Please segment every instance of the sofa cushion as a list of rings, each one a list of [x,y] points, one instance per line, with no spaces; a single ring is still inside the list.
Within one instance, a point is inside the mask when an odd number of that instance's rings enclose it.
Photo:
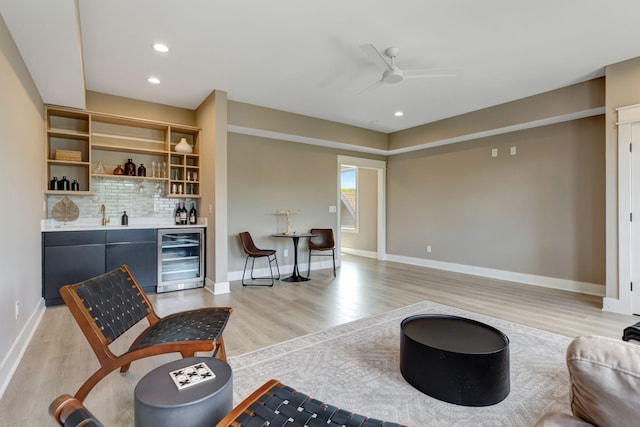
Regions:
[[[570,378],[571,409],[574,415],[597,426],[631,427],[640,425],[640,406],[638,389],[640,391],[640,346],[616,339],[592,336],[584,336],[574,339],[567,349],[566,357]]]

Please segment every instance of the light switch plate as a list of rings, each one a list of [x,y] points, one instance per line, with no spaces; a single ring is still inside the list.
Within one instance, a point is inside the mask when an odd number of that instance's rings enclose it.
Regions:
[[[330,205],[329,208],[329,213],[336,213],[337,211],[337,209],[335,205]]]

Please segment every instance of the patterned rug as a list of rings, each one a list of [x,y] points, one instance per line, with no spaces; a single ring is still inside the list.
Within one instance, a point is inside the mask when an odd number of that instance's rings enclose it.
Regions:
[[[569,383],[565,363],[565,352],[571,338],[431,302],[422,302],[379,315],[359,320],[228,359],[234,371],[234,404],[238,403],[266,381],[273,378],[311,396],[349,411],[414,427],[447,426],[503,426],[507,427],[532,426],[545,412],[553,410],[569,412]],[[400,322],[408,316],[422,313],[437,313],[461,316],[481,321],[504,332],[510,340],[511,390],[509,396],[498,404],[486,407],[467,407],[446,403],[430,397],[415,389],[404,380],[399,370],[399,350]]]

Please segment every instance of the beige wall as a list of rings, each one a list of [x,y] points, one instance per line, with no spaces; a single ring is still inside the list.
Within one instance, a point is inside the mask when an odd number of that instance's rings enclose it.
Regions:
[[[341,247],[346,248],[372,252],[377,252],[377,217],[378,201],[377,188],[378,170],[363,168],[358,168],[358,213],[359,219],[358,228],[358,232],[342,231],[341,236]]]
[[[15,352],[9,352],[27,324],[28,318],[36,309],[41,301],[41,248],[40,221],[45,215],[43,209],[45,182],[44,166],[45,162],[44,119],[42,100],[0,15],[0,104],[0,137],[2,152],[2,165],[0,172],[3,205],[0,227],[1,242],[0,247],[0,334],[0,373],[3,380],[17,360]],[[15,319],[15,302],[19,301],[20,311],[19,319]]]
[[[392,157],[388,161],[388,253],[399,255],[604,285],[605,276],[604,231],[604,117],[598,116]],[[498,148],[498,157],[491,157],[492,148]],[[517,155],[509,155],[510,147],[516,147]],[[427,254],[426,245],[432,245],[432,253]]]
[[[604,106],[605,100],[605,81],[603,77],[544,93],[435,122],[394,133],[389,135],[389,149],[396,149],[500,128],[588,110]]]
[[[281,239],[269,237],[273,233],[286,231],[286,216],[274,215],[277,210],[300,210],[291,220],[295,231],[307,231],[313,227],[336,229],[336,213],[329,213],[329,205],[337,205],[337,160],[335,150],[314,146],[230,133],[228,137],[228,195],[229,271],[242,271],[245,258],[238,237],[238,232],[249,231],[258,247],[278,249],[277,255],[281,266],[294,264],[291,239]],[[306,241],[300,241],[300,262],[306,263]],[[285,258],[282,251],[289,248],[289,257]],[[266,267],[266,261],[264,265],[255,267]]]
[[[173,124],[196,126],[196,115],[194,110],[187,109],[142,101],[124,97],[90,91],[86,91],[86,109],[89,111],[112,114],[123,116],[163,122]]]
[[[384,133],[329,121],[248,104],[229,101],[229,124],[285,134],[302,136],[361,146],[370,147],[384,150],[388,149],[388,137]]]

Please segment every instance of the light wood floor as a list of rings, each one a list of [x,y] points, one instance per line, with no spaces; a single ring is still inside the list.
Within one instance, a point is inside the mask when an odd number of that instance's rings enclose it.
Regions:
[[[175,292],[149,296],[160,315],[191,308],[213,305],[233,307],[234,312],[224,334],[228,355],[233,356],[333,326],[427,300],[569,336],[592,334],[620,338],[625,327],[638,321],[637,317],[608,313],[601,310],[601,298],[597,297],[437,270],[343,255],[342,265],[335,280],[329,269],[313,272],[311,281],[300,283],[279,282],[273,287],[242,287],[239,282],[232,283],[230,294],[214,295],[203,289]],[[73,394],[82,383],[98,366],[95,357],[65,306],[48,308],[19,366],[0,403],[0,426],[40,427],[56,425],[47,413],[48,404],[58,395],[64,393]],[[178,355],[163,355],[134,362],[126,375],[112,373],[95,387],[84,403],[109,427],[132,426],[133,389],[138,380],[151,369],[178,357]],[[118,354],[145,325],[141,325],[114,343],[113,350]]]

